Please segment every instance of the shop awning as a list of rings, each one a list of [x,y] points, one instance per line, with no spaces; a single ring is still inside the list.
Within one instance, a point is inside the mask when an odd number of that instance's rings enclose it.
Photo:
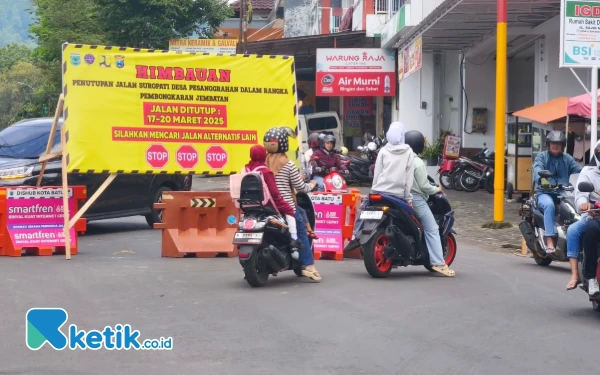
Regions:
[[[440,5],[417,26],[406,30],[394,47],[403,48],[407,46],[422,33],[423,51],[436,51],[449,50],[458,51],[468,49],[490,36],[495,35],[497,26],[497,0],[446,0]],[[517,27],[531,29],[560,14],[560,0],[508,0],[508,29]],[[520,40],[514,42],[520,45],[526,41]]]
[[[316,64],[316,49],[321,48],[380,48],[380,38],[366,37],[366,31],[352,31],[329,34],[309,36],[296,37],[274,40],[270,40],[251,42],[247,43],[247,50],[250,54],[273,55],[282,55],[295,56],[296,69],[307,68],[314,68]]]
[[[567,106],[569,101],[569,97],[560,97],[525,109],[517,111],[512,114],[513,116],[526,119],[543,124],[546,124],[563,119],[567,116]]]
[[[590,94],[586,93],[569,99],[567,106],[567,115],[574,115],[587,118],[591,118],[591,104],[592,102]],[[600,106],[599,104],[598,114],[600,117]],[[600,89],[599,92],[599,98],[600,96]],[[600,99],[598,102],[600,103]]]

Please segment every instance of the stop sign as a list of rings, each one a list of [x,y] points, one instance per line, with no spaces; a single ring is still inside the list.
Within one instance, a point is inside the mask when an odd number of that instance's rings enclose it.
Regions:
[[[182,145],[176,152],[176,161],[182,168],[186,169],[190,169],[195,167],[198,162],[198,153],[196,149],[189,145]]]
[[[221,146],[210,146],[206,151],[205,157],[206,159],[206,163],[213,169],[223,169],[228,161],[228,155],[226,150]]]
[[[169,154],[167,149],[163,145],[159,144],[153,144],[147,149],[146,154],[146,160],[151,167],[156,168],[162,168],[166,166],[169,161]]]

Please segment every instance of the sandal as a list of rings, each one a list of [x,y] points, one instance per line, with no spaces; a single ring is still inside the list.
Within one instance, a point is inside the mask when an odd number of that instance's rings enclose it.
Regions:
[[[322,278],[321,277],[318,272],[319,271],[309,271],[305,269],[302,270],[302,275],[314,281],[319,282],[320,282]]]
[[[454,277],[455,275],[455,271],[451,270],[447,265],[442,265],[444,266],[432,266],[431,268],[435,271],[444,275],[448,277]]]
[[[551,254],[555,253],[555,249],[551,247],[547,247],[545,251],[546,251],[546,254]]]
[[[577,286],[582,282],[578,279],[574,281],[572,280],[570,280],[566,287],[566,290],[572,290],[577,288]]]

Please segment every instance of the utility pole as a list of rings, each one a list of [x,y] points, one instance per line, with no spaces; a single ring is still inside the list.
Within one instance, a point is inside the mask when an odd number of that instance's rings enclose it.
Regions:
[[[495,158],[494,183],[494,222],[504,222],[504,182],[505,168],[504,164],[505,156],[505,134],[506,108],[507,48],[507,0],[497,0],[497,43],[496,66],[496,88],[495,119],[495,150],[496,154]]]
[[[237,52],[238,54],[242,54],[244,53],[243,42],[243,29],[244,9],[245,1],[243,0],[239,0],[239,15],[240,19],[239,26],[239,35],[238,39]]]

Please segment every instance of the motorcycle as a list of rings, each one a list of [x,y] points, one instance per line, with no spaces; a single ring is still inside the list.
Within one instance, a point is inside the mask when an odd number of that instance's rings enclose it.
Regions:
[[[348,168],[350,172],[348,176],[348,182],[353,183],[354,181],[372,183],[373,179],[375,162],[379,151],[382,145],[382,141],[378,138],[373,137],[365,146],[358,146],[357,150],[361,152],[361,157],[350,155],[342,156],[341,159],[348,162]]]
[[[584,251],[580,251],[579,266],[579,272],[580,280],[582,280],[582,285],[580,285],[580,288],[585,291],[589,299],[592,303],[592,307],[595,312],[600,312],[600,295],[593,296],[589,296],[587,281],[583,276],[583,265],[586,260]],[[578,184],[578,188],[580,192],[589,193],[596,191],[593,184],[589,182],[582,182]],[[597,202],[591,202],[595,208],[589,211],[600,213],[600,202],[596,201]],[[600,262],[596,269],[596,276],[599,281],[600,279]]]
[[[461,163],[462,159],[442,159],[437,174],[439,175],[439,179],[440,183],[444,189],[452,189],[450,178],[451,178],[451,174],[456,166]]]
[[[462,173],[460,177],[460,185],[468,192],[474,192],[483,186],[490,194],[494,194],[494,176],[493,169],[495,152],[490,152],[484,144],[484,148],[472,158],[474,160],[467,159],[463,161]]]
[[[337,167],[328,168],[318,167],[320,171],[324,171],[326,174],[323,179],[324,192],[343,193],[347,193],[348,189],[346,181],[339,171]],[[348,161],[342,161],[347,167]],[[316,157],[312,160],[319,161],[318,157]]]
[[[366,270],[373,278],[384,278],[388,276],[392,269],[399,266],[420,265],[433,272],[431,266],[423,229],[417,218],[415,213],[408,203],[391,195],[371,193],[368,197],[369,203],[361,212],[360,217],[364,222],[360,240]],[[454,219],[454,213],[448,200],[443,194],[437,194],[429,197],[428,202],[439,228],[443,251],[443,255],[447,265],[451,265],[456,256],[457,248],[453,227]],[[431,183],[432,178],[428,177]]]
[[[532,253],[536,263],[541,266],[548,266],[554,261],[568,261],[566,243],[566,234],[568,226],[577,221],[580,217],[576,210],[574,200],[574,195],[557,195],[556,213],[554,223],[557,236],[556,244],[554,253],[547,254],[545,250],[545,243],[544,216],[537,202],[537,195],[534,195],[522,204],[521,212],[522,220],[519,227],[527,246]],[[555,194],[561,191],[570,192],[574,192],[574,186],[568,186],[564,187],[559,184],[541,185],[541,192],[548,194]],[[538,175],[543,178],[548,178],[554,175],[546,170],[538,172]]]
[[[283,216],[275,210],[261,204],[264,197],[263,188],[261,180],[255,181],[244,176],[241,186],[239,204],[242,211],[238,226],[238,231],[234,234],[233,244],[239,247],[239,261],[244,273],[246,281],[253,287],[261,287],[265,285],[270,275],[276,276],[280,272],[291,270],[298,276],[302,276],[302,265],[300,261],[292,256],[292,250],[290,246],[291,238],[288,226]],[[314,207],[310,198],[306,193],[297,193],[297,204],[305,210],[311,226],[315,226],[315,214]],[[312,239],[308,238],[313,250]]]

